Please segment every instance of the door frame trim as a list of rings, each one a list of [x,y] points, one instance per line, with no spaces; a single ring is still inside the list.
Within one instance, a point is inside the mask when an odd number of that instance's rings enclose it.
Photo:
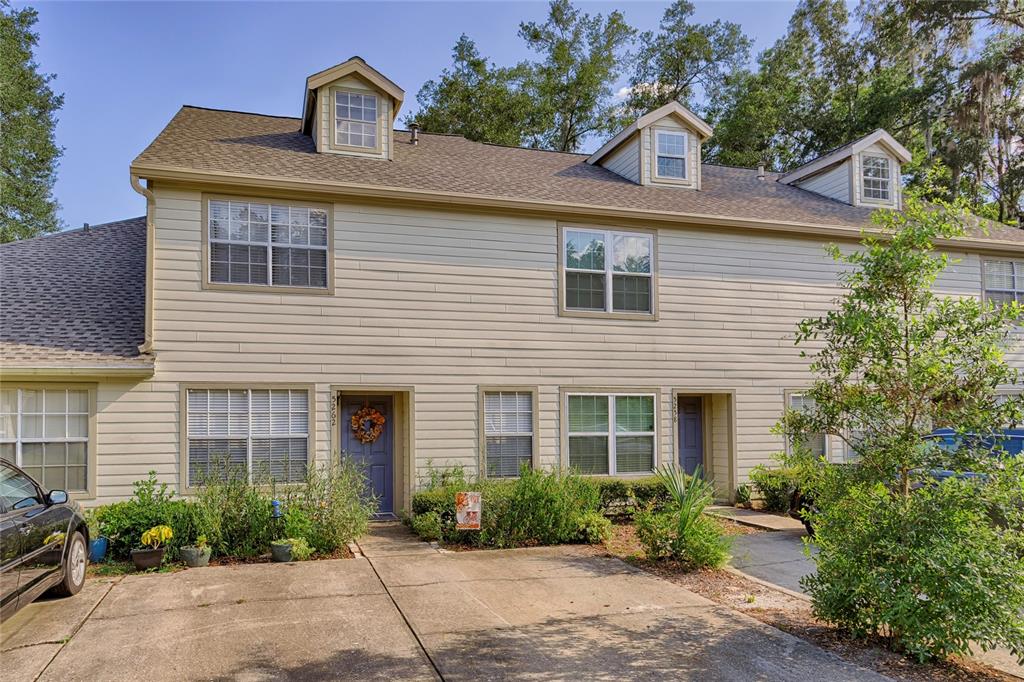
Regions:
[[[725,395],[729,401],[727,413],[729,421],[727,426],[728,442],[727,463],[727,480],[721,483],[727,487],[725,499],[731,504],[734,500],[737,483],[737,389],[730,387],[702,387],[700,388],[673,388],[671,392],[672,442],[673,462],[678,464],[680,455],[678,406],[680,397],[700,397],[702,401],[704,440],[705,471],[709,470],[706,465],[709,457],[713,459],[711,437],[711,411],[708,399],[716,395]]]
[[[335,462],[341,455],[340,429],[341,399],[343,394],[391,396],[394,427],[392,435],[393,483],[393,513],[411,510],[411,498],[416,487],[415,434],[415,387],[410,385],[390,385],[331,384],[328,405],[329,446],[328,459]]]

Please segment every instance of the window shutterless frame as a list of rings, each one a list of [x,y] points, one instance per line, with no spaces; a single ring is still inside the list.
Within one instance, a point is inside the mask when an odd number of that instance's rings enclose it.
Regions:
[[[382,93],[372,89],[367,89],[346,85],[329,87],[327,90],[329,98],[329,132],[327,141],[329,150],[344,151],[373,155],[379,155],[383,150],[383,139],[387,132],[387,126],[382,124],[389,107],[387,97]],[[339,121],[352,120],[338,115],[337,99],[339,93],[352,95],[371,96],[376,98],[376,119],[375,123],[376,138],[374,147],[343,144],[338,144],[337,131],[337,125]],[[363,120],[352,121],[365,124],[371,122]]]
[[[892,174],[893,164],[889,157],[866,154],[861,157],[861,178],[862,187],[861,196],[864,201],[882,203],[893,203],[893,181]]]
[[[558,307],[560,316],[656,321],[658,316],[657,260],[658,244],[656,231],[636,228],[612,228],[605,226],[565,223],[558,224],[558,266],[559,272]],[[603,276],[604,293],[603,308],[572,307],[568,305],[567,286],[567,273],[577,273]],[[591,233],[602,237],[604,245],[604,262],[598,267],[570,267],[568,261],[568,248],[571,233]],[[648,311],[630,311],[613,309],[615,276],[626,278],[634,277],[646,279],[649,287]],[[648,272],[615,270],[615,241],[616,237],[647,239],[649,262]]]
[[[333,204],[288,200],[276,198],[203,193],[201,197],[202,269],[202,289],[225,291],[249,291],[311,295],[334,295],[334,227]],[[272,284],[273,255],[272,222],[267,223],[268,234],[267,240],[246,244],[238,240],[228,240],[229,244],[251,245],[267,248],[267,284],[214,282],[211,278],[212,243],[220,243],[217,239],[211,240],[210,219],[210,203],[222,201],[261,204],[270,207],[281,206],[305,208],[326,211],[326,247],[300,244],[293,245],[298,249],[313,249],[325,251],[326,259],[326,287]],[[285,250],[294,246],[282,242],[275,245]]]
[[[528,434],[532,437],[532,450],[531,467],[537,469],[540,465],[539,456],[540,448],[538,431],[539,413],[539,392],[537,386],[497,385],[485,385],[478,388],[478,435],[479,451],[478,465],[481,478],[487,476],[487,446],[486,409],[485,401],[488,394],[499,393],[527,393],[531,394],[532,416],[532,433]]]
[[[689,182],[688,156],[689,148],[689,136],[685,131],[668,129],[653,128],[653,143],[652,148],[653,166],[654,179],[681,182]],[[662,158],[681,161],[681,175],[663,174],[659,172],[659,157]],[[668,140],[674,137],[681,138],[681,151],[670,150],[662,151],[662,139]]]
[[[261,439],[252,435],[251,420],[252,413],[251,392],[262,390],[281,390],[304,391],[307,396],[306,408],[307,420],[307,439],[306,467],[313,466],[316,449],[316,441],[317,407],[315,386],[310,384],[280,383],[195,382],[179,384],[179,491],[183,494],[190,494],[195,492],[197,488],[189,483],[189,443],[190,435],[188,422],[189,418],[188,404],[190,390],[242,390],[250,392],[247,421],[246,450],[246,465],[250,478],[252,473],[252,441]]]
[[[563,389],[561,393],[561,416],[563,440],[563,463],[566,468],[571,468],[570,441],[572,437],[607,437],[608,474],[592,474],[592,475],[625,476],[646,476],[656,469],[659,461],[658,448],[658,436],[660,403],[658,391],[590,390],[567,390]],[[608,425],[606,430],[594,431],[573,431],[570,422],[570,402],[573,397],[585,397],[604,398],[607,402]],[[650,471],[636,472],[618,472],[616,437],[634,437],[651,438],[652,447],[651,456],[652,467]],[[617,423],[617,398],[638,397],[651,398],[653,427],[651,431],[619,431]]]
[[[982,281],[983,301],[997,303],[1007,303],[1014,300],[1024,304],[1024,261],[1002,259],[982,258]]]

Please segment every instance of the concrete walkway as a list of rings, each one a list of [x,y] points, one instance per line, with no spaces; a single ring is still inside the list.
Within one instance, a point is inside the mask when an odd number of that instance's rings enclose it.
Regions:
[[[193,569],[173,574],[135,575],[112,581],[91,580],[79,597],[35,603],[4,624],[0,633],[0,680],[97,680],[442,679],[560,679],[821,680],[882,680],[878,675],[850,665],[812,645],[614,559],[595,555],[588,547],[565,547],[502,551],[440,552],[412,537],[398,524],[383,524],[359,543],[363,559]]]
[[[731,520],[744,525],[767,531],[800,531],[804,529],[801,522],[788,516],[784,516],[766,512],[721,505],[712,505],[707,508],[705,513]]]

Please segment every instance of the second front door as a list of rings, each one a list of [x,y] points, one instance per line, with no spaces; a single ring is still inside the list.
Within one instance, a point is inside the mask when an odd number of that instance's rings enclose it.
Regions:
[[[343,395],[340,419],[342,454],[364,464],[370,490],[378,501],[378,514],[392,514],[394,509],[393,415],[391,396],[371,396]],[[364,442],[366,437],[361,441],[352,425],[352,418],[361,410],[367,407],[384,416],[384,423],[380,434],[371,442]],[[372,425],[368,420],[363,420],[363,424],[358,426],[366,435]]]

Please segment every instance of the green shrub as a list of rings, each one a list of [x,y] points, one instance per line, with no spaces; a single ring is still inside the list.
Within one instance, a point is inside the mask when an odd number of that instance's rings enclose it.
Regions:
[[[440,527],[440,539],[448,543],[487,547],[508,547],[555,544],[577,541],[580,535],[579,520],[586,513],[600,509],[600,490],[593,481],[573,474],[524,470],[518,479],[499,480],[487,479],[475,482],[459,480],[442,485],[417,493],[412,500],[413,517],[410,524],[415,531],[418,527],[416,516],[436,514]],[[455,493],[467,490],[480,491],[482,500],[481,527],[480,531],[461,531],[456,529],[455,506]],[[430,523],[423,521],[424,528],[431,532],[434,528]]]
[[[741,484],[736,488],[735,499],[738,504],[747,505],[751,502],[751,492],[750,487],[746,484]]]
[[[656,476],[651,476],[629,481],[633,500],[636,509],[646,509],[661,510],[665,508],[670,498],[668,491],[660,479]]]
[[[972,640],[985,649],[1003,645],[1024,656],[1024,560],[1013,548],[1020,540],[1021,528],[1001,528],[992,523],[989,485],[951,478],[939,484],[923,486],[904,498],[881,484],[856,484],[816,513],[817,572],[801,581],[811,596],[815,615],[858,636],[882,635],[896,648],[924,659],[955,654],[967,655]]]
[[[313,550],[308,543],[305,538],[300,537],[294,538],[289,536],[288,538],[278,539],[273,541],[274,544],[288,544],[291,549],[291,557],[293,561],[305,561],[313,554]]]
[[[628,513],[632,500],[631,486],[628,480],[604,477],[593,477],[589,479],[599,488],[601,510],[606,514],[617,515]]]
[[[440,540],[442,535],[441,518],[438,512],[434,511],[429,511],[412,516],[410,522],[413,531],[424,540],[431,542]]]
[[[579,517],[577,524],[580,540],[589,544],[600,544],[605,542],[611,538],[612,528],[612,524],[610,520],[601,513],[597,511],[588,511]]]
[[[794,471],[787,468],[771,469],[758,464],[750,473],[750,480],[760,495],[767,511],[778,512],[788,511],[792,496],[799,484],[799,478]]]
[[[195,503],[199,506],[201,516],[208,521],[209,527],[206,534],[213,553],[220,556],[247,557],[257,556],[265,552],[272,539],[280,534],[280,528],[272,517],[272,487],[268,487],[270,482],[254,474],[252,481],[244,467],[231,466],[221,462],[213,465],[196,487]]]
[[[135,482],[133,496],[129,500],[99,507],[95,512],[95,523],[102,528],[109,540],[109,552],[114,559],[127,559],[132,549],[139,547],[141,535],[154,526],[167,525],[173,529],[174,537],[168,547],[169,558],[173,559],[177,554],[177,549],[190,539],[191,521],[185,508],[187,504],[184,500],[173,500],[174,493],[166,483],[157,483],[155,471],[150,473],[147,479]]]
[[[675,559],[691,569],[721,566],[727,558],[728,543],[717,523],[712,519],[704,515],[704,511],[714,498],[711,484],[701,478],[701,473],[699,468],[691,478],[674,466],[666,466],[658,471],[657,477],[667,491],[669,500],[666,511],[657,511],[652,506],[642,510],[634,515],[638,540],[644,545],[648,559],[654,560],[666,558]]]
[[[305,526],[298,535],[306,539],[315,551],[327,553],[334,552],[365,533],[370,519],[377,511],[377,501],[364,497],[366,481],[364,468],[351,458],[343,457],[329,465],[308,467],[304,484],[297,486],[289,486],[281,492],[287,523],[290,514],[296,524],[301,521]]]

